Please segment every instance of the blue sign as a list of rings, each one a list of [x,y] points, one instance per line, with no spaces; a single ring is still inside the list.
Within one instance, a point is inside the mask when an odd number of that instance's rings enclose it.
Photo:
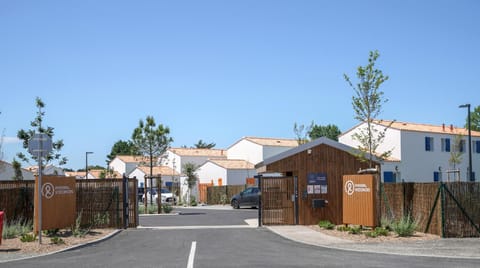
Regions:
[[[327,185],[327,177],[326,173],[308,173],[307,177],[308,185]]]

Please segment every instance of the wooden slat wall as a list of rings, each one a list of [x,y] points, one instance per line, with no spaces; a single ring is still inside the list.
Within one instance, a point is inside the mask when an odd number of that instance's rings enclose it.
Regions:
[[[328,220],[335,224],[343,224],[342,209],[343,209],[342,202],[342,176],[348,174],[356,174],[359,169],[367,168],[366,164],[359,161],[356,157],[349,153],[324,144],[322,144],[311,149],[311,153],[304,151],[266,166],[267,172],[280,172],[286,175],[290,173],[294,176],[298,176],[299,204],[299,224],[304,225],[309,225],[316,224],[321,220]],[[327,177],[328,190],[327,194],[312,194],[305,197],[304,193],[307,189],[307,174],[310,172],[320,173],[321,172],[326,173]],[[312,199],[325,199],[329,201],[325,208],[312,209]]]

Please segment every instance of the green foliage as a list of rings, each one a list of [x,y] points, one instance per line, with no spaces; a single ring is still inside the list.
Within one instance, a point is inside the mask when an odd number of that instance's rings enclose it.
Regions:
[[[14,170],[14,177],[13,175],[12,180],[17,181],[25,179],[23,177],[21,166],[21,163],[19,162],[14,158],[12,162],[12,166]]]
[[[201,140],[201,139],[197,142],[199,143],[194,144],[194,147],[198,149],[211,149],[215,147],[216,145],[216,143],[206,143]]]
[[[193,206],[197,206],[197,204],[195,196],[190,196],[190,205]]]
[[[168,214],[172,212],[173,208],[170,204],[162,204],[162,209],[163,213],[164,213]]]
[[[6,239],[10,239],[21,236],[32,231],[33,229],[33,225],[31,221],[29,221],[22,219],[18,219],[8,223],[4,221],[2,234],[2,238]]]
[[[34,242],[36,239],[36,235],[35,235],[31,233],[25,233],[27,234],[22,234],[20,240],[22,242]]]
[[[393,229],[393,221],[391,219],[384,217],[382,217],[381,220],[381,228],[382,228],[388,231],[392,231]]]
[[[322,137],[326,137],[333,140],[338,141],[338,137],[341,133],[340,129],[335,125],[331,124],[324,126],[314,124],[310,130],[308,134],[311,140],[313,140]]]
[[[382,71],[375,68],[375,62],[379,56],[379,52],[375,50],[370,52],[367,66],[358,66],[356,75],[359,82],[355,86],[345,73],[343,77],[354,91],[354,95],[352,98],[352,104],[356,120],[367,123],[367,127],[352,137],[355,141],[356,139],[360,144],[358,148],[361,153],[356,157],[369,162],[369,166],[373,167],[373,156],[376,155],[376,150],[383,141],[387,127],[382,131],[375,129],[372,124],[373,120],[379,116],[382,111],[382,105],[388,100],[383,98],[384,93],[379,88],[389,77],[383,75]],[[386,158],[391,154],[391,150],[376,156],[382,159]]]
[[[182,172],[187,176],[187,180],[189,189],[190,190],[196,185],[198,178],[196,172],[198,170],[199,166],[193,163],[189,162],[188,162],[184,164],[182,168]]]
[[[385,228],[381,227],[376,227],[375,229],[375,233],[380,236],[388,236],[389,232],[389,230]]]
[[[474,131],[480,131],[480,105],[476,107],[475,107],[473,111],[472,110],[470,116],[471,126],[471,130]],[[466,121],[465,128],[468,128],[468,117],[467,115]]]
[[[83,211],[81,211],[78,215],[75,221],[74,225],[71,226],[71,231],[73,236],[76,237],[85,237],[88,233],[90,230],[89,228],[85,228],[82,226],[81,225],[82,215]]]
[[[459,165],[462,161],[462,156],[463,152],[461,152],[462,143],[463,139],[463,135],[459,134],[454,136],[453,144],[452,145],[450,149],[450,154],[449,163],[452,167],[454,171],[455,170],[457,165]]]
[[[339,231],[344,232],[348,232],[350,231],[350,227],[342,225],[343,226],[337,226],[336,230]]]
[[[42,133],[47,134],[52,139],[54,135],[54,127],[45,127],[41,125],[44,120],[45,113],[42,109],[46,106],[38,96],[36,99],[36,107],[38,108],[37,115],[34,120],[30,124],[33,129],[27,130],[20,129],[17,133],[18,138],[23,141],[23,148],[28,150],[28,145],[31,138],[37,133]],[[62,140],[58,140],[56,141],[52,141],[52,151],[45,157],[46,163],[45,165],[56,160],[60,166],[67,163],[67,158],[61,156],[60,152],[64,145]],[[18,153],[17,156],[23,161],[28,163],[29,161],[27,156],[22,153]],[[37,162],[37,156],[30,157]]]
[[[57,236],[54,236],[50,238],[51,243],[57,245],[61,244],[65,244],[65,241],[61,238]]]
[[[364,235],[367,237],[374,238],[378,237],[378,233],[374,231],[366,231],[368,232],[364,232]]]
[[[107,212],[103,213],[98,213],[94,216],[93,225],[91,226],[96,227],[102,227],[109,224],[110,222],[110,214]]]
[[[53,229],[45,230],[42,232],[47,236],[56,236],[58,234],[59,230],[58,227],[57,229]]]
[[[108,161],[112,161],[117,155],[139,155],[139,153],[137,149],[132,141],[127,141],[119,140],[113,145],[110,153],[107,157]]]
[[[362,228],[359,226],[352,226],[354,227],[350,227],[349,234],[361,234],[362,232]]]
[[[220,197],[220,204],[224,205],[228,204],[230,200],[228,198],[226,194],[222,194]]]
[[[418,222],[415,220],[409,215],[405,215],[399,220],[393,223],[393,230],[398,236],[403,237],[413,236],[417,227],[418,227]]]
[[[319,227],[325,229],[331,230],[335,228],[335,225],[330,222],[331,221],[325,220],[321,220],[318,224]]]

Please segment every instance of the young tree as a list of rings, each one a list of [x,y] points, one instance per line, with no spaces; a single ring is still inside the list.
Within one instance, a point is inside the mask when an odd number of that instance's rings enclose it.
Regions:
[[[449,162],[450,166],[451,164],[452,169],[456,175],[459,180],[460,176],[459,172],[457,172],[456,166],[460,164],[462,161],[462,155],[463,153],[461,148],[463,145],[463,135],[459,134],[460,135],[455,135],[453,143],[453,146],[451,146]]]
[[[471,113],[470,117],[471,121],[471,130],[474,131],[480,131],[480,106],[478,106],[474,108],[474,109]],[[465,128],[469,129],[468,128],[468,118],[467,116],[466,121]]]
[[[23,180],[23,176],[21,168],[21,163],[14,159],[12,162],[12,166],[14,170],[14,177],[13,175],[12,180],[16,181]]]
[[[312,129],[314,125],[314,124],[313,120],[309,127],[304,125],[298,125],[295,121],[294,125],[293,130],[299,145],[309,142],[308,136]]]
[[[107,155],[108,162],[112,161],[117,155],[139,155],[139,153],[136,147],[133,143],[133,142],[129,140],[128,141],[118,140],[112,147],[111,151],[109,155]]]
[[[309,133],[309,136],[311,140],[313,140],[322,137],[326,137],[336,141],[338,141],[338,137],[341,133],[340,129],[335,125],[331,124],[324,126],[314,124]]]
[[[385,159],[391,155],[392,149],[379,154],[377,152],[378,146],[383,143],[385,137],[385,133],[393,122],[382,130],[378,130],[373,124],[374,119],[378,117],[382,111],[382,105],[388,101],[383,98],[384,93],[380,90],[380,86],[390,77],[383,75],[382,71],[375,68],[376,61],[379,56],[378,51],[371,51],[369,57],[367,66],[358,66],[356,76],[359,81],[354,85],[349,77],[344,73],[344,77],[346,81],[354,91],[354,95],[352,98],[352,104],[355,114],[355,119],[366,123],[366,127],[359,132],[353,135],[353,139],[357,140],[360,144],[358,148],[360,152],[358,158],[369,163],[369,167],[372,168],[374,155],[381,159]]]
[[[30,124],[33,129],[27,130],[20,129],[17,133],[17,137],[21,140],[23,140],[23,148],[28,149],[29,142],[32,137],[37,133],[42,133],[46,134],[53,139],[54,133],[54,128],[48,126],[44,127],[42,124],[44,120],[45,112],[42,110],[45,106],[44,102],[38,97],[36,99],[36,106],[38,109],[37,114],[34,120]],[[45,165],[54,161],[58,161],[59,166],[63,165],[67,163],[67,158],[61,156],[60,152],[64,145],[63,140],[52,141],[52,151],[48,155],[44,156],[45,161]],[[23,161],[29,163],[29,158],[22,153],[17,153],[17,157],[18,157]],[[31,159],[37,161],[37,156],[31,156]]]
[[[149,173],[151,179],[153,176],[153,168],[155,160],[165,153],[173,139],[169,136],[170,132],[169,128],[160,124],[157,126],[153,117],[151,116],[147,116],[145,122],[141,118],[138,127],[134,129],[132,136],[132,141],[140,155],[146,156],[149,158],[150,174]],[[159,209],[161,209],[161,193],[157,193],[160,195],[157,199]],[[145,209],[147,209],[147,199],[145,201]],[[148,195],[146,194],[146,199]],[[160,184],[161,187],[161,181]]]
[[[196,185],[198,178],[196,172],[198,170],[199,166],[195,165],[194,163],[188,162],[184,164],[182,168],[182,171],[187,177],[188,188],[189,192],[187,196],[188,198],[187,202],[190,203],[190,195],[192,188]]]
[[[200,139],[195,145],[194,143],[194,147],[198,149],[211,149],[215,147],[216,145],[216,144],[212,142],[213,143],[208,143],[208,144],[204,142]]]

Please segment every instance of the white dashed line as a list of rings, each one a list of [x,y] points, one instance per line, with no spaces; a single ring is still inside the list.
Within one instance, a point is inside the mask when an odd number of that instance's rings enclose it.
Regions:
[[[189,256],[188,261],[187,268],[193,268],[194,266],[194,260],[196,248],[196,243],[197,243],[196,241],[192,241],[192,243]]]

